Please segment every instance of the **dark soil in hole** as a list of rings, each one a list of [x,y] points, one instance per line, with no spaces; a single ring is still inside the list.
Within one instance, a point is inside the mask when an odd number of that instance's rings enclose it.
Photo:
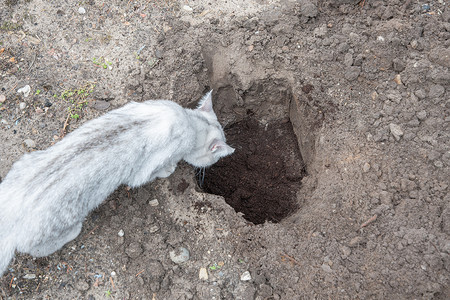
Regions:
[[[286,120],[281,122],[262,126],[253,117],[237,123],[225,129],[228,143],[237,149],[234,154],[221,160],[207,170],[203,187],[206,192],[223,196],[228,204],[233,207],[236,211],[244,214],[244,218],[256,224],[260,224],[269,221],[277,223],[298,209],[296,194],[301,184],[301,180],[305,172],[304,164],[302,160],[295,135],[290,122]]]

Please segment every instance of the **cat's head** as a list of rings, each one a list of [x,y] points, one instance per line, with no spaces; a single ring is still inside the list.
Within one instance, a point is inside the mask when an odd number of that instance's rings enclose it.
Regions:
[[[212,90],[201,99],[197,108],[192,111],[196,123],[197,133],[197,137],[196,146],[193,151],[184,157],[184,160],[196,167],[207,167],[214,164],[221,158],[231,154],[235,151],[235,149],[226,144],[226,139],[222,128],[212,107]]]

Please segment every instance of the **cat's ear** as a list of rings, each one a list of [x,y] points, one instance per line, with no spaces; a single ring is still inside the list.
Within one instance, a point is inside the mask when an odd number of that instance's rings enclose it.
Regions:
[[[224,141],[218,139],[214,139],[211,144],[210,147],[210,151],[216,155],[221,157],[226,156],[232,154],[235,150],[235,149],[226,144]]]
[[[212,90],[202,97],[202,98],[199,102],[197,109],[198,110],[206,112],[211,112],[213,111],[212,100],[212,94],[213,90]]]

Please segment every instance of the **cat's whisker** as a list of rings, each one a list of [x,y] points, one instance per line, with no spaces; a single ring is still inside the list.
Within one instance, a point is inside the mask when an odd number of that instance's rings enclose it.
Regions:
[[[202,175],[200,187],[204,186],[203,185],[206,171],[205,172],[206,168],[207,167],[203,167],[202,170]]]
[[[199,176],[201,172],[201,168],[197,168],[196,166],[195,171],[195,176],[198,177]]]

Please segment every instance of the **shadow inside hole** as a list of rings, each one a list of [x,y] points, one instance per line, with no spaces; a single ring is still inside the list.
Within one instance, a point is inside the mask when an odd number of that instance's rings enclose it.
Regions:
[[[305,168],[291,123],[287,120],[275,122],[266,126],[260,125],[256,119],[250,117],[242,121],[233,124],[224,129],[227,139],[227,143],[236,149],[233,155],[224,158],[207,170],[202,188],[205,192],[223,196],[228,204],[238,212],[242,212],[245,219],[255,224],[261,224],[267,221],[277,223],[298,209],[296,193],[300,188],[302,179],[305,175]]]

